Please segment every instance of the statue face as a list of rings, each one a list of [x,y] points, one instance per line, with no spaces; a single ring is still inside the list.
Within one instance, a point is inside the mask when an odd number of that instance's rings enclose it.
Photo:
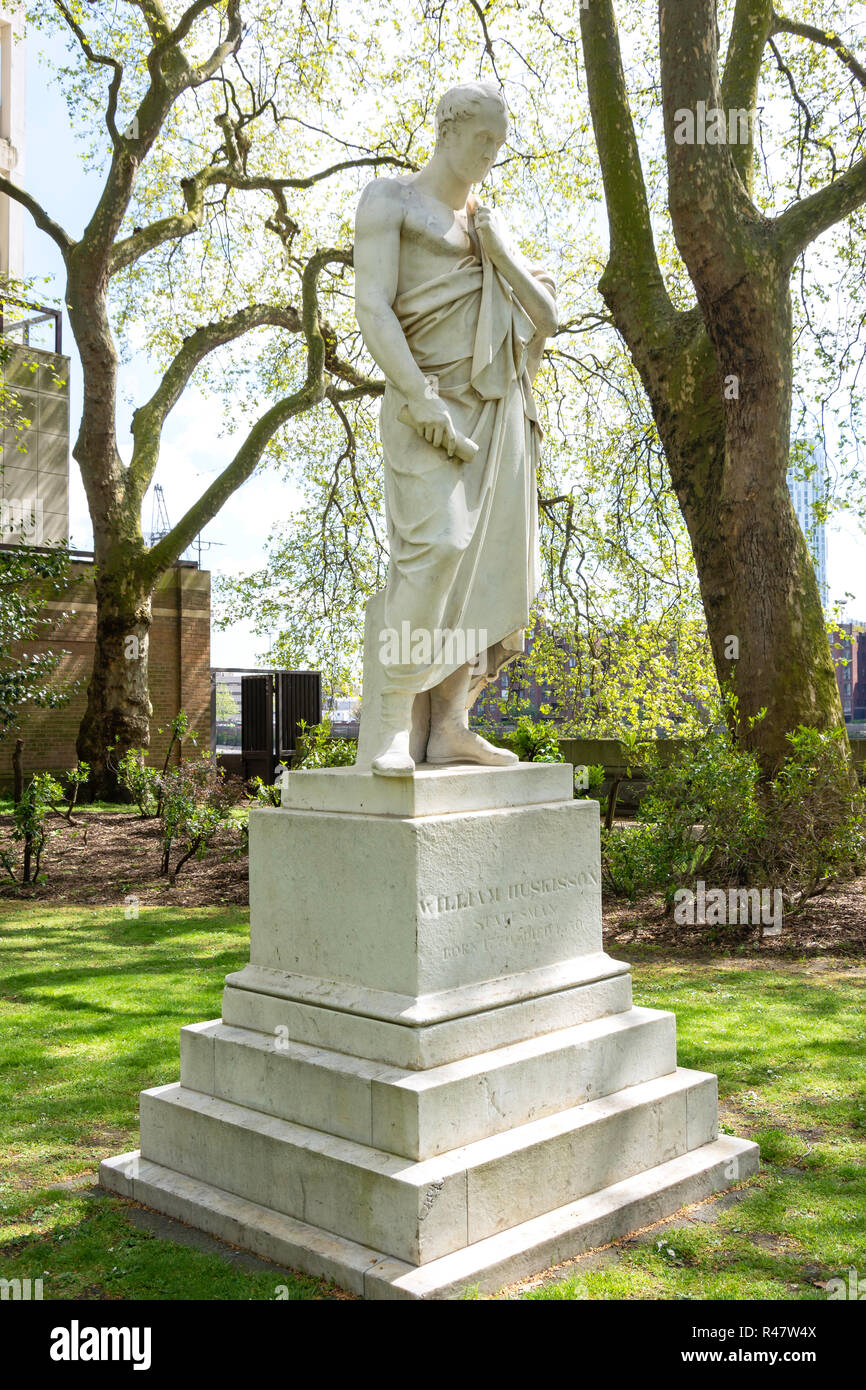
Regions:
[[[483,105],[479,111],[461,116],[450,122],[444,133],[444,146],[448,161],[455,173],[461,178],[472,184],[480,182],[487,176],[507,135],[507,117],[498,104],[491,102]]]

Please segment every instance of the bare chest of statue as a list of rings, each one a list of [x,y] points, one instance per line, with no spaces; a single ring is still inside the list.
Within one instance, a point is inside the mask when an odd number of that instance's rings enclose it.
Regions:
[[[438,200],[416,188],[408,180],[403,184],[399,267],[397,291],[398,295],[436,278],[468,256],[480,259],[480,251],[477,240],[468,227],[466,212],[452,210]]]

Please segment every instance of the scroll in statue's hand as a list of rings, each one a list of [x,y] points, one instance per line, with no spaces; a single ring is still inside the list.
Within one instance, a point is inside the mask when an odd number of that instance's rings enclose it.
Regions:
[[[446,404],[436,395],[430,392],[421,397],[408,401],[398,414],[401,421],[412,426],[420,436],[435,447],[443,449],[451,457],[456,457],[463,462],[470,462],[478,451],[478,446],[455,428]]]

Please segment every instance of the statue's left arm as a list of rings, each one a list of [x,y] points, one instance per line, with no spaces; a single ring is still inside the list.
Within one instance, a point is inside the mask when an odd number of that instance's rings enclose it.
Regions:
[[[526,368],[530,381],[534,381],[539,369],[543,356],[548,335],[537,331],[527,346],[526,353]],[[532,267],[531,273],[535,279],[541,282],[555,300],[555,282],[548,271],[540,267]]]
[[[555,333],[558,327],[558,316],[552,281],[548,275],[535,275],[522,257],[510,245],[502,222],[494,210],[479,205],[474,212],[474,225],[482,246],[488,257],[511,287],[517,299],[534,324],[536,331],[531,347],[537,371],[544,340]],[[541,348],[536,347],[536,339],[541,339]]]

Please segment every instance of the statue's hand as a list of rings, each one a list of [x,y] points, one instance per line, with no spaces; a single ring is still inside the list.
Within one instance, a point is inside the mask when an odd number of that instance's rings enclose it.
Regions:
[[[540,281],[555,299],[556,297],[556,284],[550,271],[545,267],[533,264],[529,266],[530,271],[534,278]]]
[[[513,254],[509,244],[506,228],[498,212],[483,205],[478,205],[474,211],[474,226],[482,247],[491,261],[496,262],[502,259],[510,259]]]
[[[457,444],[457,433],[447,407],[437,395],[432,393],[409,399],[407,403],[409,422],[419,435],[436,447],[445,449],[449,457],[453,457]]]

